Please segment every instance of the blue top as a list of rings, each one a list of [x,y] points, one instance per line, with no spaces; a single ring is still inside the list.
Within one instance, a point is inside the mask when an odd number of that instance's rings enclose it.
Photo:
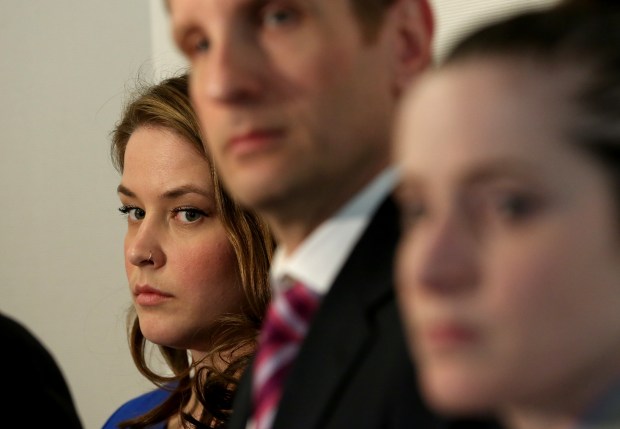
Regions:
[[[592,429],[596,428],[603,429],[620,428],[620,379],[618,379],[604,392],[592,401],[582,414],[572,429]]]
[[[108,419],[103,426],[102,429],[118,429],[118,423],[127,419],[139,416],[154,408],[165,400],[171,393],[169,390],[161,389],[155,389],[132,399],[120,406]],[[154,429],[165,429],[168,422],[164,421],[158,424],[148,427]]]

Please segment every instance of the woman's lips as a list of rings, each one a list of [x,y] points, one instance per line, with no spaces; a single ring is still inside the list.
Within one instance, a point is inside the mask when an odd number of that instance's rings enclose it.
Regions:
[[[424,341],[431,350],[440,351],[447,351],[456,350],[472,344],[478,340],[479,336],[476,330],[469,326],[464,324],[450,322],[448,323],[435,324],[422,330],[421,333]]]
[[[134,293],[135,299],[135,303],[141,306],[155,306],[160,304],[172,298],[172,295],[162,292],[154,288],[147,285],[136,287]]]

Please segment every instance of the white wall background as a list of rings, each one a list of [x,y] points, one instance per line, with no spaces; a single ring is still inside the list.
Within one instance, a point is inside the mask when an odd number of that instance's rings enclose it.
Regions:
[[[146,76],[152,74],[149,1],[105,0],[1,0],[0,5],[0,183],[0,310],[21,320],[48,346],[64,370],[86,428],[100,428],[104,419],[121,400],[145,388],[128,354],[124,315],[129,300],[124,273],[122,243],[125,225],[117,210],[119,205],[115,189],[119,179],[109,159],[108,134],[118,117],[125,88],[140,69]]]
[[[122,245],[125,223],[116,209],[119,205],[115,191],[119,178],[109,159],[109,134],[119,115],[126,88],[131,88],[135,76],[160,78],[175,72],[186,65],[171,42],[168,20],[161,1],[91,0],[1,0],[0,6],[0,199],[2,206],[0,225],[0,310],[24,322],[48,347],[58,360],[68,380],[86,429],[97,429],[120,403],[150,387],[135,370],[128,351],[125,330],[125,311],[130,301],[124,275]],[[435,48],[439,57],[458,36],[472,26],[519,9],[552,3],[556,0],[434,0],[437,29]]]

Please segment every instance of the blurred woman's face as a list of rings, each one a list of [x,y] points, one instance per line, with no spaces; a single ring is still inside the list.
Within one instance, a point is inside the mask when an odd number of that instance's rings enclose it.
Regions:
[[[475,411],[566,400],[579,402],[620,372],[620,259],[618,221],[611,190],[602,169],[568,141],[566,134],[574,107],[567,96],[577,77],[569,73],[545,74],[531,64],[493,60],[474,60],[447,68],[423,80],[405,102],[397,126],[394,159],[401,169],[403,179],[397,194],[402,211],[403,233],[397,260],[397,289],[411,352],[417,357],[424,391],[434,407],[451,412]]]
[[[119,196],[123,205],[121,209],[127,217],[127,231],[125,239],[125,264],[130,290],[144,336],[154,343],[182,349],[208,350],[210,346],[206,331],[217,317],[225,313],[240,311],[242,295],[235,255],[217,211],[209,163],[191,144],[175,134],[163,128],[141,127],[136,130],[129,139],[124,158],[124,169],[119,187]]]

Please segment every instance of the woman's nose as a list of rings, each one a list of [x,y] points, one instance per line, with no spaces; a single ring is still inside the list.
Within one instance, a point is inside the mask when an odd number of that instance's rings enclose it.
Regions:
[[[135,234],[128,233],[125,238],[126,250],[126,261],[135,266],[144,266],[148,265],[159,266],[164,262],[164,257],[162,249],[158,239],[158,234],[155,227],[149,224],[147,219],[143,220]]]
[[[468,226],[466,220],[461,219],[457,216],[451,216],[440,221],[435,222],[425,230],[416,231],[415,234],[419,234],[418,240],[417,263],[417,283],[422,287],[432,291],[443,293],[455,293],[466,290],[474,286],[478,280],[477,253],[478,244],[474,233]]]
[[[150,264],[154,264],[153,254],[152,250],[148,250],[144,248],[140,249],[133,245],[128,252],[127,258],[130,263],[136,266],[141,266]]]

